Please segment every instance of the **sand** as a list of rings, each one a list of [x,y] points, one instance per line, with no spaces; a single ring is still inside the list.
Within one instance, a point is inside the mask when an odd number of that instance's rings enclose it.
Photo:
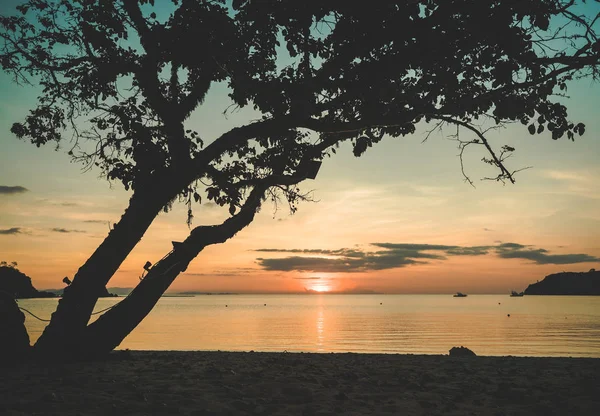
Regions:
[[[16,369],[0,369],[0,415],[338,415],[545,415],[600,415],[600,359],[488,357],[458,358],[446,356],[359,354],[258,353],[250,352],[122,352],[114,352],[106,361],[37,367],[30,365]]]

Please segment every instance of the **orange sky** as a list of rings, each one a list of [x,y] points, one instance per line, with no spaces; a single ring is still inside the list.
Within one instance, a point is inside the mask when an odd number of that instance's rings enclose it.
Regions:
[[[342,149],[338,158],[326,162],[316,180],[305,184],[305,189],[314,189],[315,203],[303,203],[295,216],[266,204],[252,225],[224,244],[207,248],[174,283],[171,291],[283,292],[313,290],[340,291],[371,291],[389,293],[505,293],[511,289],[519,290],[551,273],[561,271],[585,271],[599,264],[598,260],[559,264],[577,254],[585,254],[584,260],[600,257],[600,173],[593,161],[598,149],[596,128],[578,142],[553,142],[545,138],[535,138],[536,143],[525,143],[525,134],[513,139],[523,141],[516,166],[534,158],[536,167],[518,174],[516,186],[479,181],[475,190],[462,181],[454,147],[441,136],[420,145],[421,136],[381,144],[357,160],[348,149]],[[21,229],[17,234],[0,234],[0,260],[16,261],[40,289],[62,287],[62,276],[72,276],[108,232],[108,223],[116,222],[126,205],[128,194],[116,185],[112,188],[92,173],[82,174],[76,165],[68,164],[66,156],[48,149],[36,149],[5,135],[1,147],[9,146],[15,158],[2,157],[2,186],[24,186],[28,192],[0,195],[0,230]],[[160,214],[144,238],[111,281],[108,287],[130,287],[136,284],[146,261],[155,262],[170,250],[172,242],[186,238],[185,207],[177,206],[170,214]],[[393,261],[409,260],[410,264],[372,269],[358,261],[353,270],[330,272],[331,265],[321,259],[335,260],[339,265],[352,258],[315,251],[349,249],[380,262],[386,250],[373,245],[379,243],[468,247],[488,247],[487,254],[456,256],[440,250],[420,250],[415,257],[395,255]],[[225,211],[210,205],[195,208],[195,224],[212,224],[226,217]],[[514,243],[524,246],[516,251],[517,258],[500,258],[496,245]],[[315,270],[287,271],[292,257],[304,257]],[[474,175],[484,176],[476,156],[468,161]],[[263,251],[259,249],[284,250],[314,250],[310,253]],[[276,259],[281,259],[274,267],[282,270],[265,270]],[[25,175],[23,165],[30,168]]]
[[[372,291],[390,293],[502,293],[523,288],[550,273],[562,271],[583,271],[600,267],[600,132],[600,86],[587,80],[570,85],[568,105],[573,119],[586,124],[586,135],[573,141],[551,139],[549,135],[530,136],[520,124],[489,133],[489,140],[497,148],[506,143],[518,149],[508,163],[510,170],[533,166],[517,175],[517,184],[511,185],[478,180],[493,173],[481,161],[483,154],[473,150],[465,155],[465,170],[476,184],[475,190],[462,180],[456,142],[448,139],[454,129],[433,135],[423,143],[427,126],[421,126],[414,135],[400,139],[386,139],[355,159],[349,147],[342,147],[336,156],[325,161],[316,180],[302,183],[303,190],[314,190],[315,203],[302,203],[295,216],[266,204],[253,223],[227,243],[207,248],[174,283],[171,291],[300,292],[307,290],[348,291]],[[107,234],[109,225],[117,221],[127,204],[129,194],[116,183],[111,186],[94,171],[82,173],[81,167],[70,162],[65,149],[39,148],[17,140],[9,131],[13,122],[21,120],[35,101],[36,90],[13,85],[10,78],[0,72],[0,260],[17,261],[21,270],[31,276],[37,289],[60,288],[63,276],[71,277]],[[177,206],[168,214],[161,214],[110,283],[108,287],[130,287],[136,284],[146,261],[156,262],[171,249],[171,241],[181,241],[188,235],[185,206]],[[213,85],[204,104],[193,115],[188,125],[209,142],[221,133],[258,117],[251,109],[222,115],[230,103],[223,85]],[[226,218],[227,210],[204,204],[195,208],[195,225],[216,223]],[[425,249],[409,251],[416,244],[455,247],[443,250]],[[456,251],[480,246],[479,255],[456,255]],[[380,246],[385,242],[402,248],[392,252]],[[513,242],[511,249],[498,247]]]

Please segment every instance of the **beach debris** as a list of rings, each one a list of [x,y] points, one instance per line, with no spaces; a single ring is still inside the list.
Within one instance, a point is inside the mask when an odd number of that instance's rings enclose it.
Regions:
[[[450,356],[461,357],[467,357],[476,356],[476,354],[471,350],[463,346],[459,346],[461,347],[454,347],[449,350],[449,354]]]
[[[512,316],[509,314],[511,313],[507,314],[507,318],[508,317]]]

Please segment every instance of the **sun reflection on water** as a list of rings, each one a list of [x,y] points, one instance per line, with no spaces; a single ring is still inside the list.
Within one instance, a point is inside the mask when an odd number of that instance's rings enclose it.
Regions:
[[[323,305],[320,305],[318,312],[316,321],[317,341],[317,351],[323,351],[325,344],[325,321],[324,310]]]

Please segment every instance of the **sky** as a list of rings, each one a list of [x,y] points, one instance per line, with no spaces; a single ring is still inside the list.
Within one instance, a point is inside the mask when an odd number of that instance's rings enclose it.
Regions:
[[[325,161],[316,179],[302,183],[303,190],[312,190],[315,201],[301,204],[296,214],[265,204],[253,223],[225,244],[207,247],[175,282],[169,291],[303,293],[307,291],[357,293],[507,293],[511,290],[522,290],[548,274],[564,271],[583,271],[600,267],[600,125],[600,85],[585,79],[570,84],[567,103],[572,119],[586,124],[586,134],[572,142],[565,139],[554,141],[546,134],[531,136],[520,123],[488,134],[493,146],[514,145],[517,153],[507,162],[510,170],[532,167],[517,174],[515,185],[479,180],[494,173],[480,160],[484,154],[472,149],[465,154],[465,170],[474,182],[475,188],[464,181],[452,128],[426,138],[427,125],[421,125],[414,135],[396,139],[387,138],[356,159],[349,146],[342,146],[334,157]],[[61,288],[63,276],[72,277],[108,233],[110,224],[117,222],[131,196],[117,183],[110,184],[95,171],[82,172],[82,166],[71,162],[67,155],[68,143],[56,150],[52,145],[38,148],[11,135],[10,124],[21,120],[35,102],[36,89],[13,84],[7,74],[0,73],[0,260],[18,262],[20,270],[29,275],[38,289]],[[109,283],[108,287],[131,287],[136,284],[146,261],[156,262],[171,250],[171,241],[182,241],[188,234],[185,206],[177,204],[171,212],[158,216],[142,240]],[[224,85],[213,85],[204,104],[193,115],[189,125],[210,141],[221,133],[258,117],[251,109],[222,114],[229,104]],[[205,203],[194,208],[194,225],[218,223],[227,216],[226,210]]]

